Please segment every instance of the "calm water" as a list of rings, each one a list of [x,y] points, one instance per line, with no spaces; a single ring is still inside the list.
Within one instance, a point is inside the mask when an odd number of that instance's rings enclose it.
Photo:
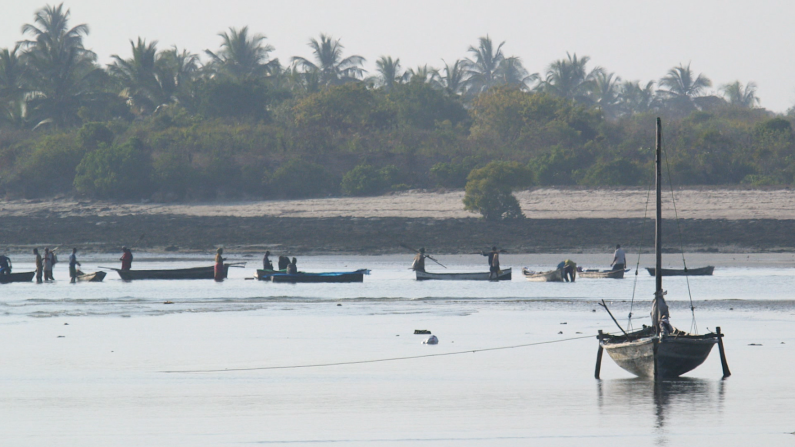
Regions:
[[[615,328],[596,301],[604,298],[624,325],[635,287],[635,325],[645,322],[654,282],[647,273],[621,280],[579,280],[573,284],[530,283],[521,278],[520,268],[545,269],[553,258],[540,256],[503,256],[503,265],[514,267],[514,281],[497,283],[457,282],[417,282],[406,268],[411,257],[301,257],[298,268],[307,271],[373,269],[363,284],[277,284],[248,280],[259,261],[251,259],[247,269],[231,269],[228,281],[144,281],[124,283],[111,272],[103,283],[68,285],[65,262],[56,266],[56,283],[0,285],[0,399],[0,437],[5,445],[252,445],[269,444],[314,445],[318,443],[368,445],[632,445],[795,445],[795,387],[790,377],[794,368],[795,268],[718,268],[713,277],[689,278],[700,332],[722,326],[732,377],[722,381],[717,349],[690,377],[657,385],[632,378],[604,357],[601,382],[593,379],[596,339],[572,339]],[[558,343],[440,357],[327,367],[206,373],[166,373],[162,372],[271,367],[369,360],[453,352],[562,340]],[[684,330],[692,326],[685,278],[666,279],[675,324]],[[209,264],[206,257],[169,257],[137,254],[135,268],[174,268]],[[439,257],[453,271],[483,271],[484,258],[477,256]],[[116,264],[114,257],[84,257],[83,271]],[[441,339],[438,346],[423,345],[413,329],[429,329]],[[14,270],[23,272],[31,266],[17,260]]]

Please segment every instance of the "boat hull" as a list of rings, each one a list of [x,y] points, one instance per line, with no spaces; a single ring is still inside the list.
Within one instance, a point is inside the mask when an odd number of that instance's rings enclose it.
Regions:
[[[599,279],[603,278],[616,279],[623,279],[625,272],[622,268],[618,270],[590,271],[586,271],[578,272],[577,275],[580,278],[594,278]]]
[[[119,269],[115,269],[123,281],[142,280],[150,280],[154,279],[165,280],[185,280],[208,279],[214,279],[214,266],[202,267],[180,269],[154,270],[128,270],[124,271]],[[229,265],[224,264],[224,278],[227,276]]]
[[[277,271],[271,270],[257,269],[256,272],[256,278],[259,280],[271,281],[271,276],[278,273],[286,273],[285,270]]]
[[[365,269],[349,272],[310,273],[299,272],[295,274],[291,274],[276,272],[270,274],[270,281],[277,283],[348,283],[363,282],[363,276],[369,272]]]
[[[32,281],[35,275],[35,271],[33,272],[27,272],[13,273],[6,275],[0,275],[0,284],[10,283],[17,282],[28,282]]]
[[[441,280],[464,281],[490,281],[490,272],[454,273],[434,273],[418,271],[415,271],[417,280]],[[499,272],[495,280],[502,281],[511,280],[512,277],[511,268],[507,268]]]
[[[714,266],[708,266],[700,268],[692,269],[687,269],[687,272],[683,269],[661,269],[661,276],[709,276],[713,275]],[[651,276],[655,276],[656,268],[646,268]]]
[[[107,273],[103,271],[98,271],[96,272],[83,274],[77,276],[77,280],[83,282],[101,282],[105,278]]]
[[[523,273],[527,281],[538,282],[564,282],[562,269],[551,270],[544,272],[533,272],[523,269]]]
[[[600,343],[617,365],[638,377],[657,379],[669,379],[678,377],[696,368],[706,360],[717,341],[717,334],[708,334],[701,336],[688,335],[680,336],[651,336],[629,341],[613,342],[603,338]]]

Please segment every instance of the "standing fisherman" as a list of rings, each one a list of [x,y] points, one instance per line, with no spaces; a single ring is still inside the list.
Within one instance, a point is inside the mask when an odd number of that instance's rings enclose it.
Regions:
[[[43,267],[44,267],[44,281],[50,280],[54,280],[53,274],[52,270],[55,263],[55,256],[53,252],[54,251],[50,251],[49,247],[46,247],[43,261],[44,261]]]
[[[33,254],[35,254],[36,279],[36,283],[42,283],[43,267],[43,260],[37,248],[33,248]]]
[[[498,279],[500,270],[499,252],[496,246],[492,246],[492,252],[486,253],[481,252],[482,255],[488,257],[488,262],[490,270],[489,279]]]
[[[425,248],[420,248],[414,259],[412,264],[411,269],[416,271],[425,272],[425,258],[428,258],[429,256],[425,254]]]
[[[120,259],[121,263],[121,270],[126,271],[131,270],[131,265],[133,261],[133,256],[130,249],[125,246],[122,248],[123,254]]]
[[[221,281],[226,277],[225,272],[224,261],[227,259],[222,257],[223,252],[223,248],[218,248],[215,258],[214,275],[214,279],[217,281]]]
[[[626,257],[625,252],[621,248],[620,244],[617,244],[613,260],[611,264],[613,270],[624,270],[626,266]]]
[[[80,266],[82,263],[78,262],[76,257],[77,249],[74,247],[69,258],[69,267],[70,283],[76,283],[78,274],[77,266]]]
[[[9,275],[11,274],[12,266],[11,260],[4,254],[0,254],[0,275]]]

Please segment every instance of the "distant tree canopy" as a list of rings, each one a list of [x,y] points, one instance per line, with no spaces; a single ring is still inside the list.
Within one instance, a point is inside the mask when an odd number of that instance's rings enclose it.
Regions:
[[[282,61],[271,57],[274,49],[265,36],[245,27],[219,31],[219,47],[197,54],[138,36],[105,67],[98,64],[96,55],[82,45],[90,27],[73,23],[69,9],[62,5],[42,7],[22,29],[21,43],[0,51],[0,194],[8,198],[75,194],[112,199],[190,200],[227,197],[292,198],[338,195],[368,195],[412,188],[467,188],[469,209],[501,218],[521,216],[510,191],[530,185],[630,186],[647,184],[651,169],[654,116],[664,117],[665,147],[673,180],[678,184],[774,186],[795,185],[795,109],[782,117],[760,108],[755,83],[738,81],[715,87],[709,77],[679,63],[655,81],[626,80],[604,68],[595,66],[587,55],[568,53],[538,73],[528,71],[519,57],[508,54],[506,43],[484,36],[461,48],[463,58],[435,66],[403,67],[398,57],[383,55],[377,59],[375,73],[366,73],[363,56],[348,52],[340,39],[324,34],[308,40],[307,54]],[[514,170],[530,181],[506,181]]]

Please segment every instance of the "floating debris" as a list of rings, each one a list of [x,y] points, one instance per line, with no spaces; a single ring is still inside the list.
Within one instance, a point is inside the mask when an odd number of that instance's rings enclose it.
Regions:
[[[64,323],[64,325],[69,325],[69,323]]]
[[[337,306],[342,306],[342,304],[340,303],[338,303]]]
[[[56,338],[65,338],[65,336],[61,335],[60,335]]]
[[[438,338],[434,335],[430,335],[432,336],[428,338],[424,340],[423,340],[422,344],[426,344],[433,345],[438,344]]]
[[[414,332],[414,334],[431,334],[431,331],[429,330],[424,330],[416,329]]]
[[[559,331],[558,334],[563,334],[563,332],[561,331]]]
[[[162,304],[168,304],[166,305],[170,304],[174,304],[174,302],[170,301],[166,301]]]
[[[575,334],[582,334],[582,332],[575,332]]]
[[[566,325],[568,323],[566,322],[561,322],[560,324],[562,325]]]
[[[752,343],[748,344],[748,346],[762,346],[762,344],[755,343]]]

